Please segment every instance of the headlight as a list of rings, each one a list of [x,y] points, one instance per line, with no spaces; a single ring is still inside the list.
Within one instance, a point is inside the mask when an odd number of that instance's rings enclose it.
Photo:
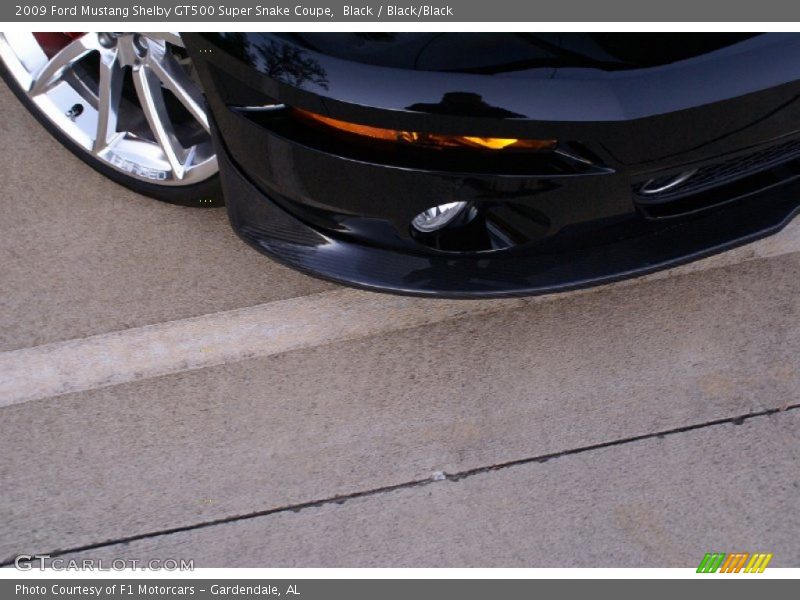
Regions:
[[[293,109],[293,113],[302,120],[356,136],[379,140],[431,148],[467,148],[496,151],[505,149],[541,151],[553,150],[556,146],[556,140],[483,137],[467,135],[453,135],[389,129],[365,125],[343,121],[300,109]]]

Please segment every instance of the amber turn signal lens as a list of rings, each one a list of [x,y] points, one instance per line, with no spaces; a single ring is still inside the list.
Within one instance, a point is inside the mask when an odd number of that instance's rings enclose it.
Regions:
[[[556,146],[556,140],[525,139],[464,136],[397,130],[370,126],[343,121],[300,109],[293,109],[294,114],[301,119],[320,125],[357,136],[379,140],[435,148],[468,148],[490,150],[519,149],[541,151],[553,150]]]

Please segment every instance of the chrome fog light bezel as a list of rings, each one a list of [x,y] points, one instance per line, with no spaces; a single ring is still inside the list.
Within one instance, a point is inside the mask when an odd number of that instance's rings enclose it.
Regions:
[[[468,222],[475,213],[475,210],[468,201],[454,201],[432,206],[418,214],[412,221],[412,227],[417,231],[421,233],[432,233],[439,231],[457,223],[462,224]]]

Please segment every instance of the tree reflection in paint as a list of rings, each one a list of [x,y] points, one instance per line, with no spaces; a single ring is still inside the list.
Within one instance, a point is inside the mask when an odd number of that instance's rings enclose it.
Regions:
[[[261,72],[278,81],[296,87],[304,87],[310,84],[328,90],[328,84],[327,73],[317,60],[310,56],[308,52],[296,46],[276,40],[255,41],[246,33],[238,32],[220,33],[218,38],[222,47],[233,55],[254,66]]]

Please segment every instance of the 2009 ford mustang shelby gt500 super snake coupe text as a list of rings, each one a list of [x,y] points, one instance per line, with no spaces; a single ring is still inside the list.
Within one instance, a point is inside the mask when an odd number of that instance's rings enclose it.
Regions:
[[[545,293],[593,285],[650,272],[731,248],[779,230],[792,218],[800,204],[800,34],[452,33],[99,33],[4,34],[0,39],[3,76],[21,100],[56,137],[88,163],[124,185],[164,200],[187,204],[214,204],[220,202],[219,179],[233,227],[242,238],[264,253],[308,273],[368,289],[447,297],[485,297]]]

